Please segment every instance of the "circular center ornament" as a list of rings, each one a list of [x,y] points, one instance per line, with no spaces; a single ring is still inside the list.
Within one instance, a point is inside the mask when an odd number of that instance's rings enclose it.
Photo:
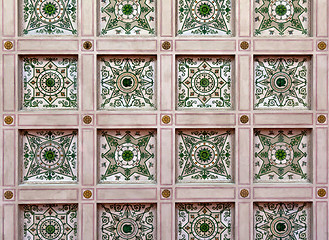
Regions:
[[[216,220],[211,216],[202,215],[198,217],[192,222],[192,232],[196,239],[213,239],[217,233],[217,229],[218,229]]]
[[[292,84],[292,81],[289,75],[283,72],[279,72],[275,74],[274,74],[271,79],[271,85],[273,89],[277,92],[278,92],[282,93],[287,91],[291,88]]]
[[[138,0],[118,0],[116,5],[115,6],[115,13],[117,17],[118,20],[125,22],[132,22],[138,20],[141,12],[141,8],[140,4]]]
[[[218,154],[218,150],[217,149],[212,143],[208,142],[200,142],[192,149],[191,154],[193,163],[198,167],[202,169],[209,168],[215,165],[217,161]]]
[[[48,96],[56,95],[63,89],[64,85],[64,80],[61,74],[56,71],[52,70],[47,70],[43,72],[38,76],[37,84],[39,91]]]
[[[125,168],[132,168],[138,165],[141,157],[141,153],[140,152],[139,147],[131,143],[125,143],[118,146],[115,152],[115,159],[117,163],[118,166]]]
[[[192,76],[192,87],[195,92],[201,95],[207,95],[211,94],[216,91],[217,87],[217,79],[216,75],[212,72],[207,70],[203,70],[199,71]]]
[[[128,219],[123,219],[118,223],[117,228],[118,234],[121,238],[126,239],[130,239],[134,238],[137,234],[139,229],[137,224],[134,220],[130,219],[126,218]]]
[[[55,239],[59,239],[63,236],[64,230],[64,226],[62,222],[58,219],[53,217],[48,217],[41,219],[39,223],[37,228],[38,234],[39,237],[40,235],[40,239],[44,240]]]
[[[36,160],[37,162],[43,169],[48,170],[52,170],[56,169],[62,165],[64,161],[64,151],[62,147],[58,144],[56,142],[48,141],[50,142],[46,142],[42,143],[36,151]]]
[[[118,87],[122,92],[127,93],[133,92],[137,87],[138,85],[138,79],[134,74],[127,72],[122,74],[118,77],[117,82]]]
[[[292,227],[290,221],[287,219],[283,217],[279,217],[275,219],[271,222],[271,223],[270,227],[271,231],[275,237],[282,238],[287,237],[291,232]]]
[[[36,2],[36,16],[42,21],[46,23],[53,23],[57,22],[62,19],[63,16],[65,12],[64,9],[64,5],[62,1],[63,0],[40,0]]]
[[[271,164],[277,167],[285,167],[292,164],[294,153],[292,147],[289,145],[285,143],[276,143],[272,145],[271,145],[268,152],[269,160]]]
[[[205,23],[210,22],[216,19],[219,13],[218,8],[219,10],[218,4],[217,2],[210,0],[195,0],[192,6],[192,15],[194,19],[195,20],[199,22]]]
[[[291,1],[289,0],[279,0],[275,1],[272,1],[269,6],[269,13],[271,17],[271,20],[282,23],[285,22],[289,21],[291,20],[294,13],[294,8]]]

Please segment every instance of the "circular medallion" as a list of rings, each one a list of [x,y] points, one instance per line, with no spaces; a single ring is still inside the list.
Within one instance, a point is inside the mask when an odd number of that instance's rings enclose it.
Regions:
[[[129,72],[127,72],[122,74],[118,77],[117,82],[118,87],[122,92],[127,93],[133,92],[137,87],[138,85],[138,78],[133,74]]]
[[[88,199],[92,197],[92,192],[89,190],[85,190],[83,193],[83,197],[87,199]]]
[[[241,49],[245,50],[249,48],[249,43],[245,41],[241,42],[240,45]]]
[[[318,43],[318,48],[321,50],[325,50],[327,46],[328,45],[324,42],[322,41]]]
[[[240,122],[244,124],[245,124],[249,122],[249,117],[246,115],[242,115],[240,118]]]
[[[317,119],[319,123],[325,123],[326,121],[326,117],[323,115],[319,115]]]
[[[62,0],[38,0],[36,3],[36,16],[42,21],[49,24],[49,23],[53,23],[57,22],[62,19],[63,16],[65,12],[64,7]]]
[[[216,75],[212,72],[208,70],[202,70],[200,71],[199,71],[193,75],[191,81],[193,90],[197,93],[201,95],[207,95],[211,94],[216,91],[217,87],[217,79]]]
[[[14,120],[12,116],[6,116],[4,120],[4,122],[8,125],[12,124]]]
[[[13,192],[11,191],[7,191],[4,193],[4,197],[7,199],[12,199],[13,197]]]
[[[171,190],[166,189],[162,191],[162,196],[165,198],[169,198],[171,194],[170,191]]]
[[[46,170],[52,170],[56,169],[62,165],[64,161],[64,151],[62,147],[57,143],[52,141],[42,143],[37,149],[36,152],[36,160],[37,162],[40,166],[41,167]]]
[[[217,233],[217,225],[216,218],[215,220],[212,216],[206,215],[200,215],[202,216],[198,216],[192,223],[192,227],[191,225],[193,235],[197,238],[195,239],[213,239]]]
[[[63,89],[64,84],[64,80],[61,74],[58,72],[54,70],[47,70],[43,72],[38,76],[37,84],[38,88],[40,91],[42,93],[49,96],[56,95]]]
[[[126,218],[127,219],[123,219],[118,223],[117,227],[117,231],[119,236],[124,239],[130,239],[134,238],[137,234],[139,229],[138,226],[138,225],[134,220]]]
[[[293,150],[291,146],[285,143],[283,143],[279,142],[281,143],[276,143],[270,146],[268,153],[269,161],[271,164],[277,167],[285,167],[291,164],[293,160],[294,154]]]
[[[271,222],[271,223],[270,227],[271,231],[275,237],[282,238],[283,238],[289,235],[291,232],[292,227],[290,221],[287,219],[283,217],[279,217],[275,219]]]
[[[13,48],[13,43],[10,41],[6,41],[4,44],[4,48],[8,50],[9,50]]]
[[[276,1],[271,1],[270,5],[269,6],[269,13],[271,17],[271,20],[282,23],[285,22],[289,21],[291,20],[294,13],[294,8],[291,1],[285,0],[278,0]]]
[[[192,160],[194,164],[198,167],[203,169],[212,167],[216,164],[218,156],[218,152],[216,146],[210,142],[206,142],[202,141],[195,145],[191,152]]]
[[[83,44],[83,48],[87,50],[90,50],[92,47],[92,43],[89,41],[85,41]]]
[[[86,124],[90,124],[92,121],[92,117],[90,116],[84,116],[83,118],[83,122]]]
[[[171,119],[170,116],[166,115],[162,117],[162,121],[165,125],[166,124],[170,123]]]
[[[246,189],[242,189],[240,192],[240,196],[244,198],[245,198],[249,196],[249,191]]]
[[[319,189],[317,192],[318,196],[321,197],[325,197],[326,195],[326,190],[324,189]]]
[[[219,8],[217,2],[216,2],[212,0],[195,0],[192,6],[192,16],[196,21],[204,23],[210,22],[216,19],[219,12],[218,10]]]
[[[115,8],[115,13],[117,17],[118,20],[125,22],[132,22],[138,20],[141,13],[141,8],[140,4],[138,0],[118,0],[116,5]]]
[[[166,41],[162,43],[162,48],[165,50],[169,50],[171,46],[170,42],[168,41]]]
[[[141,153],[138,146],[131,143],[125,143],[118,146],[115,152],[115,159],[117,163],[118,166],[125,168],[132,168],[138,165],[141,157]]]
[[[289,75],[283,72],[279,72],[275,74],[274,74],[271,79],[271,85],[274,90],[281,93],[288,91],[291,87],[292,85],[292,81]]]
[[[42,219],[41,219],[39,223],[37,228],[38,236],[40,236],[40,239],[45,240],[53,239],[56,240],[60,239],[63,235],[64,231],[64,226],[62,222],[57,218],[53,217],[47,217]]]

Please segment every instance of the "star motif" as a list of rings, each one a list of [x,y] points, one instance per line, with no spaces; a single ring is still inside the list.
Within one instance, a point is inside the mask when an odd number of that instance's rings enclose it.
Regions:
[[[303,171],[300,165],[299,160],[307,156],[307,153],[302,151],[300,148],[301,142],[303,138],[307,134],[304,131],[300,134],[292,136],[289,136],[283,133],[284,132],[280,130],[278,134],[272,137],[256,132],[256,136],[259,138],[261,145],[261,151],[255,153],[255,157],[262,159],[262,164],[259,172],[255,174],[255,178],[258,179],[263,175],[271,173],[278,175],[279,179],[283,179],[286,174],[291,173],[301,176],[301,178],[305,179],[307,178],[307,174],[303,172]]]
[[[259,35],[262,31],[273,28],[277,30],[280,35],[284,35],[284,33],[288,28],[297,30],[302,32],[302,34],[307,34],[307,29],[305,29],[301,21],[300,17],[303,13],[307,11],[307,9],[300,5],[298,0],[263,0],[263,4],[260,7],[255,9],[255,12],[261,15],[262,17],[261,23],[259,28],[255,30],[255,35]]]
[[[229,174],[227,169],[230,164],[230,155],[229,144],[227,143],[230,133],[228,130],[226,133],[218,135],[216,132],[210,132],[205,131],[203,132],[195,132],[196,136],[179,132],[178,134],[182,139],[184,146],[181,146],[178,154],[179,160],[179,166],[181,170],[178,177],[178,180],[183,180],[186,176],[191,176],[192,178],[204,180],[209,179],[217,179],[221,176],[228,180],[231,179],[231,175]]]
[[[127,34],[131,34],[131,32],[134,28],[139,29],[147,30],[150,34],[154,34],[154,29],[152,29],[147,18],[147,17],[150,12],[154,12],[154,8],[149,7],[146,2],[146,0],[110,0],[109,4],[101,10],[108,15],[109,19],[105,27],[101,32],[104,36],[108,31],[115,29],[119,29],[123,30]]]
[[[105,133],[102,133],[106,140],[110,149],[105,153],[100,156],[110,162],[105,172],[101,177],[102,181],[103,180],[110,176],[114,175],[119,174],[125,177],[125,180],[130,180],[130,177],[137,173],[141,175],[146,176],[150,180],[155,177],[151,174],[147,165],[149,159],[154,158],[154,154],[151,154],[147,149],[150,139],[153,135],[152,131],[147,135],[135,138],[128,130],[125,135],[121,138],[112,136]]]

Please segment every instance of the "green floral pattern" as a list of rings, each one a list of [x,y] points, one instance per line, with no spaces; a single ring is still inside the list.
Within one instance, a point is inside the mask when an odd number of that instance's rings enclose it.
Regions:
[[[103,36],[119,35],[133,36],[140,35],[153,36],[155,35],[156,19],[156,0],[101,0],[100,3],[100,35]]]
[[[232,91],[233,59],[230,57],[220,57],[216,58],[202,57],[178,57],[177,60],[177,109],[198,109],[202,108],[215,109],[232,109]]]
[[[234,219],[233,214],[233,207],[231,203],[180,203],[176,205],[177,219],[177,239],[181,240],[185,239],[204,240],[220,240],[218,239],[228,240],[233,239],[232,219]]]
[[[156,108],[155,89],[155,59],[152,57],[102,57],[100,60],[100,88],[99,105],[100,109],[106,109],[110,110],[121,109],[148,109],[152,110]]]
[[[232,149],[233,139],[231,130],[220,130],[218,129],[214,130],[208,129],[210,130],[179,130],[177,133],[177,161],[176,166],[177,182],[232,182]]]
[[[311,14],[310,8],[311,0],[254,0],[254,32],[255,36],[310,36],[310,26]]]
[[[23,180],[22,178],[23,183],[50,183],[77,182],[77,131],[73,131],[65,130],[61,131],[53,130],[30,130],[28,131],[23,131],[22,140],[23,154],[22,158]]]
[[[299,56],[289,57],[284,56],[280,57],[255,57],[255,70],[254,77],[255,81],[254,86],[254,105],[255,109],[309,109],[311,104],[309,95],[311,86],[310,87],[311,77],[311,61],[310,57]]]
[[[22,33],[24,35],[77,35],[77,0],[22,0],[23,4],[21,7],[22,14],[21,19],[23,20]]]
[[[255,131],[254,145],[255,143],[254,170],[254,180],[257,182],[309,182],[312,170],[311,171],[312,164],[310,150],[310,130],[286,129],[267,129],[259,130],[259,129]]]
[[[154,204],[100,204],[98,208],[99,239],[114,240],[124,239],[135,240],[156,240],[156,208]]]
[[[23,79],[22,84],[22,108],[28,110],[57,109],[78,109],[77,92],[77,58],[67,57],[24,57],[22,63],[23,64],[22,71],[22,75]]]
[[[101,131],[100,138],[100,181],[103,183],[109,182],[110,183],[155,183],[156,179],[156,140],[154,131],[142,130],[136,130],[132,131],[124,130],[108,130],[106,131]]]
[[[25,205],[21,206],[22,213],[23,217],[23,240],[60,240],[64,239],[77,240],[79,235],[77,233],[78,229],[77,224],[78,226],[78,204],[46,204],[44,205]]]
[[[254,206],[254,240],[284,240],[288,239],[295,240],[308,240],[312,239],[311,234],[311,205],[308,203],[297,203],[290,202],[286,203],[256,203]]]
[[[230,0],[179,0],[177,6],[177,35],[201,35],[232,36],[232,30],[233,26],[232,21],[232,1]]]

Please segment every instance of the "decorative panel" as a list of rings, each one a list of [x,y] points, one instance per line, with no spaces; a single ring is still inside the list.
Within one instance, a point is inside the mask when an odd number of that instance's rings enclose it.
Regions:
[[[99,132],[99,144],[100,160],[99,165],[100,183],[155,183],[156,179],[156,133],[152,130],[103,130]]]

